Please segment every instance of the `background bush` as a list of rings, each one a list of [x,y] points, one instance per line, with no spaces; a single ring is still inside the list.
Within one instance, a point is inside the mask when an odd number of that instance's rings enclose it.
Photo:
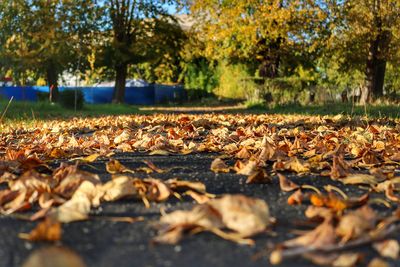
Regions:
[[[251,78],[252,76],[247,66],[243,64],[228,64],[223,62],[218,65],[217,70],[219,79],[218,80],[218,85],[215,90],[215,94],[219,96],[225,98],[242,99],[257,98],[258,88],[255,82]]]

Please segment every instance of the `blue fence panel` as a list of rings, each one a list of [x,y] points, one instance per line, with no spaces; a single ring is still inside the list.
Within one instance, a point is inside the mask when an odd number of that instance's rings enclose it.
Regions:
[[[8,99],[12,98],[13,96],[14,100],[21,101],[36,101],[37,99],[37,95],[35,90],[31,87],[24,87],[17,86],[13,87],[0,87],[0,95]]]
[[[179,86],[159,85],[155,85],[155,103],[163,103],[178,100],[185,98],[186,94],[186,92],[183,87],[184,86]]]
[[[182,86],[153,85],[151,85],[144,87],[126,87],[125,96],[125,101],[127,104],[142,105],[152,105],[156,103],[161,103],[179,100],[185,98],[186,92]],[[83,92],[85,102],[91,104],[111,103],[114,89],[114,87],[76,87],[79,90]],[[49,86],[32,86],[30,92],[42,92],[49,93]],[[59,91],[74,90],[75,87],[59,87]],[[36,101],[36,94],[34,94]]]
[[[127,104],[142,105],[153,105],[155,102],[155,92],[153,84],[145,87],[126,87],[125,94],[125,101]]]
[[[75,90],[75,88],[81,91],[82,91],[84,98],[85,102],[91,104],[98,104],[111,103],[114,87],[59,87],[60,91],[71,90]]]
[[[85,102],[92,104],[111,103],[114,89],[114,87],[60,87],[59,89],[60,91],[69,90],[73,90],[76,88],[83,92]],[[145,87],[126,87],[125,92],[125,103],[129,104],[140,105],[150,105],[154,104],[154,87],[153,85]]]
[[[45,93],[49,93],[49,87],[47,86],[32,86],[32,87],[35,91]]]

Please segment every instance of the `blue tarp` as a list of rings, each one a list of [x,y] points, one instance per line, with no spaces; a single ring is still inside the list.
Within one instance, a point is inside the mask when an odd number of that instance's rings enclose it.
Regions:
[[[10,99],[11,97],[15,97],[12,99],[19,101],[36,101],[37,99],[37,95],[35,90],[31,87],[24,87],[15,86],[11,87],[0,87],[0,95],[4,97],[5,98]]]

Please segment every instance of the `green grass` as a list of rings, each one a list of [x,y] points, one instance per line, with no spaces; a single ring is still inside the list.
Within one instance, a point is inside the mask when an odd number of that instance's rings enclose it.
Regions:
[[[296,104],[275,106],[269,108],[264,105],[259,104],[247,106],[248,107],[247,111],[254,113],[285,114],[292,114],[315,115],[335,115],[340,114],[352,116],[367,116],[373,118],[382,118],[386,117],[391,118],[400,118],[400,107],[397,105],[370,105],[364,106],[348,104],[338,103],[331,103],[333,104],[317,105],[300,105]]]
[[[138,107],[129,105],[106,104],[88,105],[90,104],[85,105],[83,109],[75,112],[73,109],[62,108],[59,104],[54,104],[47,102],[23,102],[13,101],[10,105],[4,116],[4,120],[25,120],[48,119],[58,118],[81,117],[109,115],[118,115],[127,114],[144,113],[139,111]],[[7,101],[0,101],[0,111],[3,112],[8,103]]]
[[[141,111],[138,106],[109,104],[100,104],[92,105],[86,104],[82,110],[76,111],[64,108],[57,104],[52,104],[46,101],[40,102],[23,102],[13,101],[4,116],[3,122],[23,121],[25,122],[58,118],[85,117],[93,117],[105,115],[143,114],[152,113],[149,111]],[[400,107],[396,105],[370,105],[365,108],[364,106],[353,106],[350,104],[344,104],[340,103],[321,105],[314,105],[304,106],[295,104],[291,105],[277,106],[269,108],[262,104],[258,103],[252,103],[255,105],[247,105],[248,108],[244,110],[232,111],[234,113],[240,112],[251,113],[286,114],[323,115],[332,115],[341,114],[355,116],[367,116],[373,118],[380,118],[384,117],[395,118],[400,118]],[[0,112],[3,113],[8,102],[3,99],[0,103]],[[194,103],[186,103],[178,106],[199,106]],[[210,106],[218,106],[213,101],[212,105],[209,101]]]

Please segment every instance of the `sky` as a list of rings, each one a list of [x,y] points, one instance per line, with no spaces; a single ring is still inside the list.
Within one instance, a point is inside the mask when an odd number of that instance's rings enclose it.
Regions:
[[[170,14],[175,14],[176,12],[176,6],[174,5],[168,4],[170,5],[167,5],[169,15]]]

